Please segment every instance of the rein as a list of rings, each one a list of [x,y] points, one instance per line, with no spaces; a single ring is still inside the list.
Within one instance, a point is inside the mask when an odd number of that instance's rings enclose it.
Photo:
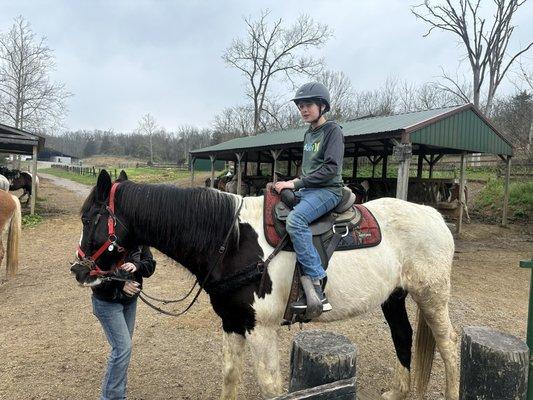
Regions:
[[[164,310],[149,302],[146,298],[147,297],[157,301],[161,301],[164,303],[166,302],[147,295],[141,290],[138,297],[147,305],[157,311],[166,315],[177,317],[186,313],[193,305],[197,300],[201,293],[202,289],[204,289],[207,282],[212,273],[222,260],[227,250],[229,239],[234,228],[243,205],[244,201],[242,200],[233,218],[231,226],[218,250],[218,254],[216,260],[209,269],[207,274],[203,280],[196,294],[188,306],[182,311],[178,313],[174,313]],[[197,280],[187,295],[180,300],[168,301],[171,302],[177,302],[187,298],[192,292],[194,288],[199,281]]]

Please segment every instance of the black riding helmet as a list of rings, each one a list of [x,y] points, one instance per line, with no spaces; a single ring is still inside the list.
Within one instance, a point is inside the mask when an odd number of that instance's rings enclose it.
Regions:
[[[298,89],[295,96],[292,100],[297,105],[299,101],[304,100],[319,101],[325,105],[324,111],[321,115],[326,112],[330,111],[330,96],[329,91],[326,86],[321,83],[317,82],[311,82],[305,84]]]

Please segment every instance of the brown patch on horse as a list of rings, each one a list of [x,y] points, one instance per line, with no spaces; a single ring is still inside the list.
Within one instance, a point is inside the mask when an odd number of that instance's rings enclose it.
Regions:
[[[21,235],[21,213],[19,200],[14,196],[4,191],[0,191],[0,233],[3,233],[6,228],[8,229],[7,252],[4,251],[2,237],[4,235],[0,235],[0,265],[5,255],[6,255],[6,273],[8,278],[14,276],[18,269],[19,240]]]

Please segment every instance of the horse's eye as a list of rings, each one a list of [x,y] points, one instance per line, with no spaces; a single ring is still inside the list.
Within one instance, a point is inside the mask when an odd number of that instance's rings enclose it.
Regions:
[[[90,223],[90,219],[86,218],[82,218],[81,221],[82,219],[82,224],[84,225],[88,225]]]

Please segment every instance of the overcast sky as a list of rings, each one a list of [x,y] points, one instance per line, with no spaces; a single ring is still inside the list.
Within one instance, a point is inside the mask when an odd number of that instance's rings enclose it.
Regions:
[[[68,90],[75,95],[68,100],[69,113],[64,124],[69,129],[113,129],[119,133],[133,130],[142,115],[149,112],[169,131],[185,123],[209,128],[215,115],[226,107],[245,103],[243,79],[239,72],[226,66],[220,57],[233,38],[244,35],[243,16],[257,16],[262,8],[270,8],[272,17],[283,19],[289,25],[300,13],[306,13],[333,29],[334,35],[316,54],[326,59],[328,69],[343,71],[351,80],[355,90],[372,90],[382,84],[389,75],[418,84],[433,80],[440,74],[440,66],[453,73],[464,53],[452,34],[435,32],[426,38],[422,37],[428,27],[410,13],[410,5],[418,3],[410,0],[252,1],[196,1],[76,0],[54,1],[0,0],[0,32],[8,30],[16,16],[22,15],[31,23],[33,31],[40,36],[46,36],[48,46],[55,51],[57,69],[53,74],[54,79],[65,83]],[[533,39],[533,1],[529,0],[519,11],[514,21],[517,26],[512,40],[513,50]],[[502,92],[513,90],[511,83],[506,83]],[[481,0],[487,7],[493,1]]]

